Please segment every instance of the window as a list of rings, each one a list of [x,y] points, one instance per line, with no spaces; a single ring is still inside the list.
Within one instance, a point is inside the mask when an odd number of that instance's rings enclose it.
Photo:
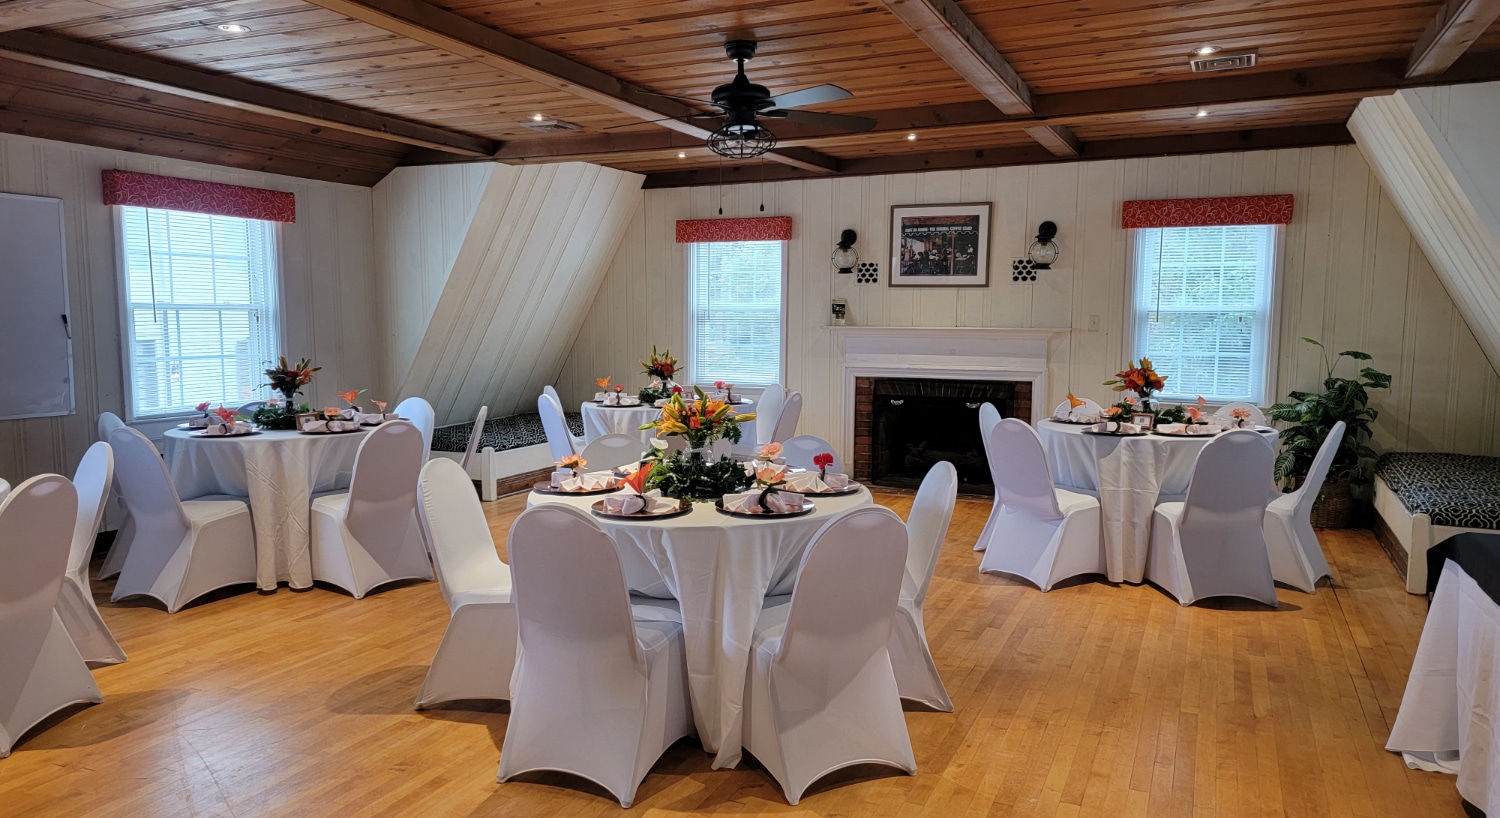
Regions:
[[[783,299],[783,241],[775,241],[703,242],[689,244],[689,319],[690,347],[688,359],[690,382],[700,384],[722,380],[741,385],[766,385],[782,381]]]
[[[1132,305],[1133,357],[1150,357],[1157,371],[1168,378],[1160,397],[1169,400],[1192,400],[1200,396],[1213,403],[1247,401],[1263,406],[1272,392],[1273,324],[1277,231],[1276,225],[1151,228],[1135,230],[1134,291]]]
[[[267,221],[126,206],[119,209],[124,262],[124,316],[130,415],[133,419],[187,413],[204,400],[234,408],[254,398],[265,379],[264,370],[277,356],[275,225]]]

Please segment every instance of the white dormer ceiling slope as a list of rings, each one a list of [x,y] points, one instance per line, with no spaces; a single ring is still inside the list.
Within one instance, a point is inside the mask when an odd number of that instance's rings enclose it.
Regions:
[[[1500,149],[1494,135],[1500,131],[1500,82],[1475,85],[1401,91],[1389,96],[1367,98],[1358,105],[1348,127],[1494,367],[1500,363],[1500,218]]]
[[[382,265],[382,320],[389,328],[384,369],[392,398],[420,394],[433,404],[440,425],[471,419],[480,405],[489,405],[491,417],[533,410],[535,398],[560,370],[617,247],[640,202],[643,176],[590,164],[570,163],[527,167],[492,166],[454,255],[451,243],[460,236],[450,220],[461,219],[470,198],[462,188],[448,189],[438,180],[428,201],[412,203],[408,194],[406,208],[381,207],[377,188],[377,220],[383,244],[400,243],[432,229],[432,214],[451,211],[440,235],[428,237],[434,247],[428,259],[389,260]],[[409,169],[439,175],[439,168]],[[404,182],[422,190],[421,179]],[[451,257],[451,268],[439,273]]]

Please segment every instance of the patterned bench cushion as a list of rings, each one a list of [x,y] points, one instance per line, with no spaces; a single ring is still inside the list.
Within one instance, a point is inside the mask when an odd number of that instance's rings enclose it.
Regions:
[[[527,413],[498,418],[491,418],[486,421],[479,448],[492,447],[497,451],[501,451],[546,443],[546,436],[538,413]],[[435,428],[431,450],[446,452],[463,452],[467,450],[468,440],[473,426],[471,422]],[[569,412],[566,416],[570,428],[575,435],[583,435],[581,415]]]
[[[1386,453],[1379,460],[1375,471],[1411,513],[1427,513],[1435,525],[1500,530],[1500,457],[1493,457],[1438,453]]]

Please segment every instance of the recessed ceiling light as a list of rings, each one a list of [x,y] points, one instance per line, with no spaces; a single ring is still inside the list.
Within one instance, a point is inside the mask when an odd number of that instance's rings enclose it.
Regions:
[[[685,152],[680,152],[677,154],[677,158],[682,159],[688,158],[687,157],[687,153]]]
[[[1218,47],[1207,45],[1198,47],[1194,50],[1194,54],[1198,56],[1209,56],[1222,50]]]
[[[1210,114],[1206,109],[1200,109],[1196,112],[1195,116],[1199,118],[1206,117]]]
[[[217,29],[224,32],[234,34],[247,33],[252,30],[244,25],[236,23],[217,24]]]
[[[531,116],[532,121],[540,122],[545,120],[545,116],[540,113],[536,113]]]
[[[916,133],[910,133],[905,137],[909,141],[915,141],[918,137]]]

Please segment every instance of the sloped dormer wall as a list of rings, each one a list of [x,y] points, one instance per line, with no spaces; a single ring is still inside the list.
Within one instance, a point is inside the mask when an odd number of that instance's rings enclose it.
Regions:
[[[641,201],[641,175],[580,163],[522,167],[491,165],[459,174],[445,168],[413,168],[400,171],[377,187],[376,228],[379,253],[383,389],[393,400],[419,394],[433,404],[440,424],[464,421],[487,403],[492,417],[530,410],[543,386],[554,380],[583,322],[610,261]],[[463,230],[454,226],[470,212]]]

